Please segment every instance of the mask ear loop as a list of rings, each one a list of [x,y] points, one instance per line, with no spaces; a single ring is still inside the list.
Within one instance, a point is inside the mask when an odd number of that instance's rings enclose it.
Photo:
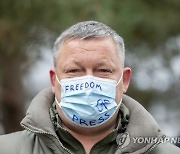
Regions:
[[[122,97],[121,99],[118,105],[117,106],[117,110],[119,108],[122,102]]]
[[[56,97],[55,96],[55,101],[60,108],[61,108],[60,101],[59,103]]]
[[[56,79],[61,86],[61,83],[58,78],[56,73]]]
[[[123,72],[120,78],[116,84],[116,86],[119,84],[123,76]]]
[[[56,97],[55,96],[55,100],[58,105],[59,103]]]
[[[60,104],[55,96],[55,101],[59,106],[61,109]],[[56,73],[56,79],[61,86],[61,83],[58,78]]]

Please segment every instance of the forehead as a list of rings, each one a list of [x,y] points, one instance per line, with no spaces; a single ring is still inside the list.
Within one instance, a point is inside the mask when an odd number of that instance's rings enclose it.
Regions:
[[[79,63],[84,66],[91,67],[91,65],[95,65],[94,66],[98,63],[102,63],[106,61],[106,63],[110,63],[118,67],[118,66],[123,65],[122,59],[117,46],[111,38],[106,38],[100,38],[80,39],[70,39],[63,43],[60,48],[57,56],[56,65],[55,63],[56,68],[60,68],[59,69],[64,67],[68,64]]]
[[[108,51],[110,55],[112,51],[117,54],[118,53],[119,55],[118,48],[118,47],[111,38],[107,37],[103,38],[94,38],[78,39],[79,38],[75,39],[71,39],[67,40],[63,43],[62,43],[60,48],[60,52],[66,53],[70,50],[71,51],[73,51],[77,49],[77,50],[94,51]]]
[[[61,45],[58,57],[57,58],[56,64],[56,68],[62,70],[68,66],[73,66],[77,65],[77,64],[87,68],[94,68],[101,65],[111,66],[114,68],[119,68],[122,64],[121,56],[120,55],[116,45],[111,38],[94,38],[92,39],[82,39],[84,40],[78,39],[73,39],[67,41]]]

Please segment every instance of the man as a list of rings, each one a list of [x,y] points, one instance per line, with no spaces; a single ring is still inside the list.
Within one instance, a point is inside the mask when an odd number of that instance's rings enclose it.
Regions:
[[[160,130],[158,125],[148,112],[137,102],[124,94],[127,90],[129,85],[131,74],[131,69],[124,66],[125,51],[124,47],[124,43],[122,39],[117,33],[107,26],[101,23],[93,21],[79,22],[65,31],[57,39],[54,46],[54,70],[50,70],[51,89],[46,89],[39,93],[33,100],[27,112],[26,116],[21,123],[25,130],[0,137],[0,148],[1,154],[71,154],[117,154],[130,153],[134,154],[147,153],[180,153],[180,150],[175,146],[162,142],[165,137]],[[141,141],[146,138],[150,139],[147,141]]]

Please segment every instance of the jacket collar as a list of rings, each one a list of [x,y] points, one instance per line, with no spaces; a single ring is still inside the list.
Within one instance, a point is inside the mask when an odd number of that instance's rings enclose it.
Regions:
[[[25,127],[34,132],[46,132],[50,133],[54,135],[56,135],[54,131],[52,123],[50,117],[49,113],[49,109],[51,106],[54,100],[54,95],[52,92],[51,88],[47,88],[38,93],[38,94],[32,101],[26,113],[26,115],[22,121],[21,120],[21,124],[24,128]]]
[[[123,98],[123,103],[129,110],[129,117],[125,117],[129,119],[129,123],[127,126],[126,131],[125,133],[121,133],[117,136],[116,141],[118,145],[118,148],[117,153],[127,152],[132,153],[136,151],[144,151],[150,148],[154,145],[152,144],[142,144],[134,143],[133,138],[134,137],[161,137],[163,136],[161,132],[157,123],[156,122],[148,112],[140,104],[128,96],[124,95]],[[27,111],[25,118],[22,120],[21,125],[27,129],[28,129],[34,132],[44,132],[52,134],[55,136],[57,136],[54,130],[54,128],[49,114],[49,110],[54,100],[54,95],[49,87],[40,92],[32,101]],[[124,135],[126,139],[123,142]]]
[[[149,150],[154,146],[155,146],[160,143],[154,141],[150,143],[141,141],[145,138],[152,138],[150,139],[156,138],[158,139],[163,137],[164,136],[159,127],[157,123],[150,114],[143,106],[133,99],[126,95],[124,95],[123,98],[123,103],[129,110],[129,124],[127,125],[126,132],[117,136],[116,140],[119,145],[118,152],[116,153],[121,153],[126,152],[135,154],[144,153],[144,152]],[[135,142],[135,139],[139,139],[138,141],[136,140]]]

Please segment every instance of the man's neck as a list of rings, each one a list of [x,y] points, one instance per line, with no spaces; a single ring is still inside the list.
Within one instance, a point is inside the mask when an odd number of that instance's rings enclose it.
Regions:
[[[86,152],[86,154],[89,154],[91,149],[94,145],[105,137],[111,132],[113,131],[116,126],[116,122],[113,121],[117,118],[114,117],[114,120],[102,127],[100,126],[96,128],[92,127],[94,128],[82,128],[76,127],[70,128],[63,124],[62,126],[70,132],[83,146]]]

